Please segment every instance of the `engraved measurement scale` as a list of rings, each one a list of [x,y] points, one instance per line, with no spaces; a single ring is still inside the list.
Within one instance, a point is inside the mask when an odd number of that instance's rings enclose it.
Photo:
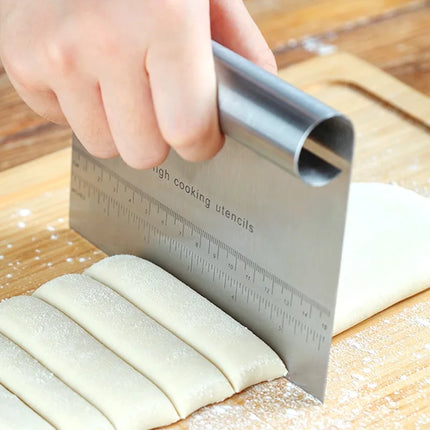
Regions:
[[[219,103],[222,128],[228,137],[224,148],[214,159],[201,163],[187,163],[172,152],[162,166],[148,171],[137,171],[126,166],[121,159],[98,160],[89,155],[75,137],[73,144],[71,195],[71,226],[108,254],[129,253],[149,259],[175,275],[250,329],[272,347],[287,364],[288,378],[321,400],[324,395],[349,184],[352,146],[352,131],[348,121],[335,111],[255,67],[219,45],[214,45],[219,83]]]

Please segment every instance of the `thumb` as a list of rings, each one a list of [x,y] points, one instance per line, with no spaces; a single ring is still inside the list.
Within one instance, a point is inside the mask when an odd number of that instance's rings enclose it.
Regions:
[[[277,74],[277,66],[274,56],[259,29],[251,17],[242,0],[210,0],[210,10],[212,38],[216,41],[272,73]]]

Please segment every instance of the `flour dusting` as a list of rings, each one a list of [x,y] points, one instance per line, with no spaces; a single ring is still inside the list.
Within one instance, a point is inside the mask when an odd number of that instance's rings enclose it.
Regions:
[[[31,210],[26,208],[22,208],[17,211],[17,214],[22,217],[26,217],[31,215],[32,213],[32,211]]]
[[[427,429],[430,422],[430,406],[426,400],[430,395],[430,377],[423,377],[423,372],[428,371],[430,354],[430,333],[429,326],[430,306],[429,301],[413,305],[394,315],[378,320],[371,325],[345,338],[341,335],[333,340],[326,396],[324,405],[290,382],[282,378],[254,386],[220,404],[206,407],[196,412],[189,419],[167,427],[171,430],[212,430],[261,429],[316,430],[337,429],[366,430],[372,428],[395,429],[412,428],[420,430]],[[420,408],[414,404],[421,401]],[[428,340],[420,343],[421,337]],[[407,348],[402,343],[409,343]]]

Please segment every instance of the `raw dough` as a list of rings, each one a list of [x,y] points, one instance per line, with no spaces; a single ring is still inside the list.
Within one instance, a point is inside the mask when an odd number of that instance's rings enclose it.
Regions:
[[[34,294],[63,312],[79,324],[97,339],[153,382],[167,395],[176,407],[181,417],[185,417],[202,406],[221,401],[234,394],[232,387],[222,373],[203,356],[111,289],[87,276],[74,274],[60,277],[49,282],[38,289]]]
[[[223,372],[237,392],[259,382],[276,378],[286,374],[286,368],[276,353],[254,334],[200,295],[164,270],[148,261],[133,256],[121,255],[107,258],[95,264],[84,273],[109,286],[205,356]]]
[[[0,429],[9,430],[56,430],[49,423],[42,418],[30,408],[24,404],[21,400],[1,385],[0,386]]]
[[[380,311],[430,286],[430,199],[409,190],[397,186],[375,183],[358,183],[351,186],[338,295],[334,327],[334,334],[341,332]]]
[[[0,382],[50,423],[61,430],[73,430],[87,428],[102,430],[115,430],[109,422],[96,408],[91,405],[78,394],[72,390],[21,348],[5,337],[0,334]]]
[[[284,375],[287,370],[274,352],[258,338],[212,304],[162,269],[144,260],[130,256],[114,256],[95,264],[85,272],[109,287],[104,286],[81,275],[69,275],[50,282],[34,294],[61,309],[133,366],[129,365],[57,309],[37,298],[23,296],[10,299],[0,304],[0,331],[33,355],[39,361],[99,409],[120,430],[145,429],[168,424],[178,419],[174,406],[162,392],[139,372],[146,374],[171,397],[182,417],[204,403],[219,400],[232,393],[227,381],[218,370],[172,334],[175,334],[198,351],[222,371],[237,392],[257,382]],[[396,302],[414,294],[430,284],[430,200],[411,191],[384,184],[353,184],[351,189],[334,332],[338,333]],[[48,400],[35,398],[38,374],[41,384],[51,387],[61,384],[52,374],[10,341],[0,336],[0,380],[22,395],[24,400],[58,426],[57,412],[68,414],[59,404],[65,399],[56,399],[56,412],[45,409]],[[0,385],[0,428],[46,430],[54,428],[20,400]],[[65,397],[70,396],[71,408],[78,400],[64,387]],[[165,360],[171,344],[175,353],[170,360]],[[166,327],[170,332],[157,325],[150,317]],[[99,428],[112,428],[103,421]],[[166,375],[160,370],[167,362]],[[17,375],[17,367],[24,369],[21,375]],[[181,358],[184,366],[182,370],[178,362]],[[27,383],[28,393],[22,390]],[[83,427],[70,423],[70,427]]]
[[[115,428],[122,430],[142,430],[160,426],[174,422],[179,418],[173,406],[164,394],[142,375],[97,341],[79,326],[59,311],[37,298],[26,296],[19,296],[0,302],[0,331],[28,352],[71,387],[93,404],[108,418]]]

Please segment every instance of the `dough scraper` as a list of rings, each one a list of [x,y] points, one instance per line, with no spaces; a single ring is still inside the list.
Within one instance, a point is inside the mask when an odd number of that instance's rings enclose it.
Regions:
[[[287,378],[320,400],[324,398],[340,265],[353,150],[353,131],[350,121],[338,112],[249,62],[213,41],[218,87],[218,97],[221,127],[226,136],[225,146],[212,160],[198,163],[185,162],[172,150],[162,166],[141,172],[128,167],[120,158],[101,160],[91,156],[74,136],[73,141],[70,215],[71,227],[108,254],[134,254],[152,261],[179,278],[251,330],[275,350],[289,368]]]

